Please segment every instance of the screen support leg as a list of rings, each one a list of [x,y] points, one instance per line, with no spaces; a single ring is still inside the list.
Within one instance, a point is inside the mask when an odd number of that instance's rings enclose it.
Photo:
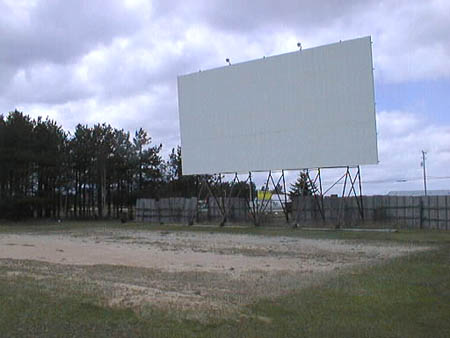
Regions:
[[[314,179],[315,180],[312,180],[309,174],[309,170],[307,168],[306,173],[306,175],[310,185],[314,199],[316,205],[318,209],[321,216],[323,222],[325,223],[325,214],[324,210],[323,193],[322,188],[321,173],[320,168],[317,168],[317,173]],[[319,184],[319,188],[317,188],[317,183]]]
[[[284,170],[282,170],[281,175],[276,184],[271,173],[272,172],[269,172],[269,176],[271,180],[273,186],[283,211],[287,223],[289,223],[289,211],[287,207],[287,196],[286,185],[285,181]],[[282,188],[283,190],[282,191],[278,191],[281,181],[283,184]],[[284,204],[280,196],[280,192],[284,194]]]
[[[361,176],[360,169],[360,165],[352,168],[356,168],[356,172],[352,178],[350,167],[346,168],[345,178],[342,193],[341,201],[339,209],[338,220],[336,228],[340,228],[342,224],[345,208],[346,203],[346,199],[353,193],[357,203],[358,211],[362,221],[364,221],[364,212],[362,192]],[[347,182],[349,182],[349,190],[346,195]]]
[[[264,191],[268,192],[271,185],[277,196],[283,211],[287,223],[289,223],[289,211],[287,205],[287,195],[286,182],[285,177],[284,170],[282,170],[281,175],[276,182],[272,171],[269,171],[265,184],[263,187]],[[264,198],[260,201],[253,194],[253,187],[252,174],[250,171],[246,183],[248,180],[250,186],[249,189],[249,199],[247,202],[249,213],[251,214],[255,226],[259,226],[261,224],[263,216],[272,200]],[[284,193],[284,201],[279,194]]]
[[[232,199],[233,195],[236,185],[239,181],[237,173],[236,172],[233,180],[229,183],[222,183],[222,176],[220,174],[215,186],[213,186],[208,178],[203,178],[202,183],[202,189],[204,185],[208,190],[207,199],[208,201],[210,196],[213,198],[216,204],[220,214],[222,218],[220,222],[220,226],[224,226],[228,220],[228,217],[230,213],[232,203]]]
[[[194,224],[194,219],[198,224],[199,220],[199,202],[201,198],[205,185],[202,180],[206,179],[199,176],[196,176],[196,185],[200,187],[201,188],[197,189],[197,194],[196,209],[195,211],[188,222],[188,225],[191,226]]]

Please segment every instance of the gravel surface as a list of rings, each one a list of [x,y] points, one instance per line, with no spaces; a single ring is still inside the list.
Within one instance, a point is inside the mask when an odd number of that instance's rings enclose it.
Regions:
[[[320,240],[299,238],[200,232],[130,231],[125,230],[113,231],[93,229],[66,232],[60,231],[48,234],[31,233],[23,234],[0,234],[0,271],[8,278],[30,277],[40,282],[52,285],[67,284],[98,293],[110,306],[141,308],[148,304],[160,307],[184,310],[196,318],[203,315],[231,313],[262,297],[274,297],[311,284],[337,271],[358,265],[375,263],[428,248],[380,242],[368,244],[354,241]]]

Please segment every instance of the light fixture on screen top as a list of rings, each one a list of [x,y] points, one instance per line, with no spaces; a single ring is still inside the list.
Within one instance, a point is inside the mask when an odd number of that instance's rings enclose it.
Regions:
[[[229,65],[231,66],[231,62],[229,58],[225,58],[227,59],[225,60],[228,64]]]
[[[299,42],[297,42],[297,46],[301,52],[302,49],[302,44]]]

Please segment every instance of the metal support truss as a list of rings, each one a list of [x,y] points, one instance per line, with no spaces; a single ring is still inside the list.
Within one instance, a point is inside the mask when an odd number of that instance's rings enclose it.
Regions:
[[[219,226],[224,226],[229,218],[231,208],[233,193],[237,196],[241,195],[242,186],[249,185],[249,193],[244,196],[249,214],[251,217],[255,226],[260,225],[263,217],[270,203],[270,199],[266,199],[258,200],[253,191],[253,181],[252,172],[249,172],[246,180],[240,180],[236,172],[233,177],[227,184],[222,184],[223,175],[219,174],[216,178],[216,184],[212,184],[211,177],[203,176],[199,177],[201,183],[197,199],[198,201],[206,188],[207,192],[207,198],[212,197],[216,204],[222,218]],[[306,175],[314,200],[316,206],[324,223],[327,222],[324,205],[324,196],[338,184],[343,184],[337,219],[337,229],[341,226],[344,214],[346,199],[352,195],[356,198],[359,213],[362,220],[364,220],[364,210],[362,194],[361,174],[359,166],[347,166],[343,175],[326,189],[324,189],[322,179],[322,172],[324,168],[306,169],[303,171]],[[263,186],[264,191],[269,191],[272,187],[277,196],[282,208],[287,224],[290,220],[289,215],[285,173],[283,169],[278,179],[274,175],[270,170]],[[194,220],[198,214],[198,209],[190,223],[193,224]],[[278,190],[282,187],[281,191]]]
[[[234,177],[230,183],[230,189],[225,188],[222,182],[222,176],[223,175],[219,174],[218,181],[218,187],[212,186],[210,180],[204,177],[203,184],[207,187],[208,193],[207,197],[213,197],[218,207],[220,213],[222,217],[220,224],[220,226],[224,226],[228,219],[229,214],[231,206],[231,199],[233,195],[233,192],[239,180],[237,173],[235,173]]]
[[[336,226],[338,229],[342,225],[342,221],[346,200],[349,197],[353,194],[356,199],[361,220],[364,220],[364,208],[362,194],[361,174],[360,169],[360,165],[355,167],[346,167],[346,172],[341,179],[344,178],[344,181],[338,216],[338,221]],[[356,172],[352,173],[351,169],[356,169]]]
[[[283,211],[287,223],[289,223],[289,211],[287,207],[287,197],[286,184],[284,170],[282,170],[280,176],[276,182],[272,172],[270,170],[263,190],[268,192],[271,184],[276,196],[277,196]],[[261,219],[266,211],[271,199],[267,199],[263,198],[261,202],[257,204],[253,211],[254,217],[254,224],[257,226],[261,224]],[[279,186],[283,187],[281,191],[279,191]],[[281,199],[280,194],[284,196],[283,200]]]
[[[358,166],[348,166],[343,168],[345,169],[345,173],[341,176],[325,190],[324,189],[322,181],[322,170],[325,168],[307,169],[303,170],[306,176],[307,181],[311,190],[312,195],[314,199],[314,203],[319,211],[321,218],[324,223],[327,222],[324,205],[324,196],[339,183],[343,185],[340,197],[341,197],[338,210],[337,229],[341,226],[343,219],[346,201],[346,199],[352,195],[356,198],[359,213],[362,220],[364,220],[364,210],[362,194],[362,189],[360,167]]]
[[[224,226],[228,220],[231,207],[231,199],[234,193],[240,197],[243,186],[249,185],[249,194],[244,196],[249,214],[256,226],[261,224],[262,217],[266,211],[268,206],[271,201],[268,199],[257,200],[257,196],[254,197],[252,172],[249,172],[246,180],[240,180],[236,172],[233,178],[227,185],[222,184],[222,180],[223,176],[219,174],[216,185],[211,183],[211,179],[207,177],[201,177],[201,186],[196,200],[200,200],[201,195],[206,188],[207,192],[207,198],[212,197],[216,204],[222,218],[219,226]],[[274,191],[281,186],[283,191],[277,191],[276,194],[280,203],[287,223],[289,220],[289,213],[287,206],[286,183],[284,171],[281,171],[280,178],[276,179],[270,170],[264,186],[265,191],[268,191],[272,184]],[[197,212],[192,218],[190,223],[192,225],[198,214],[198,209]],[[284,195],[283,200],[280,193]],[[239,188],[236,190],[236,185]]]
[[[319,210],[319,212],[324,223],[325,221],[324,200],[323,196],[324,198],[322,187],[321,173],[320,168],[318,168],[314,180],[312,180],[310,175],[309,174],[309,169],[306,170],[306,176],[308,180],[314,199],[315,203]],[[319,183],[319,187],[317,187],[317,183]]]

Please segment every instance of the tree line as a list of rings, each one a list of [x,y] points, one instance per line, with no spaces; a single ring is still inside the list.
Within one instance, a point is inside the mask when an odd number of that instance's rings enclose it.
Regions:
[[[92,127],[78,123],[73,133],[66,131],[52,119],[33,118],[16,110],[4,116],[0,114],[0,218],[55,217],[69,216],[74,217],[119,217],[133,205],[137,197],[196,196],[198,191],[198,179],[194,177],[181,177],[181,152],[179,147],[173,149],[166,161],[161,155],[162,145],[154,145],[148,133],[142,128],[136,131],[133,135],[123,129],[118,129],[106,124],[97,124]]]

